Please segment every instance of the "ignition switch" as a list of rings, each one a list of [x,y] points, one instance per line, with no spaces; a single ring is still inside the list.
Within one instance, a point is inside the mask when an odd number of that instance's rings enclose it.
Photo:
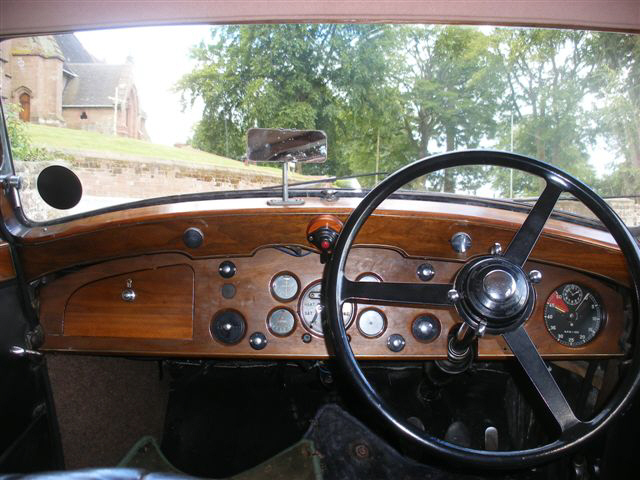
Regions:
[[[321,252],[321,263],[325,264],[332,252],[343,225],[341,221],[336,217],[332,215],[321,215],[311,220],[307,228],[307,240]]]

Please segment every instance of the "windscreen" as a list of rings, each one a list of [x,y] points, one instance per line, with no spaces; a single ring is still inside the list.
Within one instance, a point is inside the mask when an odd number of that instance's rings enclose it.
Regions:
[[[83,32],[10,39],[0,43],[1,97],[15,168],[24,181],[20,199],[30,220],[45,221],[144,199],[205,192],[261,189],[281,184],[281,164],[247,161],[247,132],[253,128],[319,130],[327,135],[327,160],[323,163],[289,163],[291,183],[317,181],[304,189],[333,187],[365,192],[391,172],[415,160],[441,152],[473,148],[500,149],[524,154],[554,164],[590,185],[611,204],[629,226],[638,225],[640,209],[637,202],[640,183],[640,45],[639,36],[574,30],[418,25],[267,24],[261,25],[158,27]],[[532,202],[544,186],[541,180],[521,172],[482,166],[446,170],[414,181],[405,189]],[[65,211],[50,208],[36,191],[38,173],[51,164],[68,166],[81,180],[84,193],[79,205]],[[574,199],[562,199],[556,207],[584,216],[589,213]],[[357,176],[337,181],[321,181],[327,177]]]

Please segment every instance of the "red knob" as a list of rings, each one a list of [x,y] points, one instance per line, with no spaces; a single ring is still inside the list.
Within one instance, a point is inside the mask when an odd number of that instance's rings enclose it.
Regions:
[[[321,241],[321,247],[323,250],[327,250],[331,247],[331,243],[329,242],[330,241],[325,239]]]

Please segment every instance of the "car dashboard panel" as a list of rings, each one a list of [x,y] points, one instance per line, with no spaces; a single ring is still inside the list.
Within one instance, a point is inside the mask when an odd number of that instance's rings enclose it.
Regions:
[[[332,213],[315,208],[293,212],[281,208],[266,214],[240,212],[194,218],[171,217],[164,220],[93,231],[22,245],[37,261],[25,268],[47,270],[42,252],[72,247],[67,258],[55,258],[50,265],[66,262],[75,264],[93,243],[94,253],[113,257],[87,265],[78,265],[41,278],[39,289],[39,312],[45,336],[43,350],[162,356],[307,359],[328,358],[330,350],[323,333],[320,280],[324,269],[319,252],[305,241],[305,226],[320,214]],[[542,356],[549,359],[572,359],[619,356],[624,354],[626,273],[619,254],[594,230],[594,241],[585,241],[586,228],[580,226],[581,238],[545,233],[524,271],[539,270],[542,279],[535,285],[536,305],[525,327]],[[461,220],[459,211],[449,217],[408,210],[387,212],[372,217],[360,234],[347,262],[346,275],[350,280],[410,283],[451,283],[466,259],[487,253],[496,239],[507,245],[518,223],[506,229],[503,219],[494,223],[489,216]],[[355,356],[362,359],[446,359],[448,332],[460,321],[453,306],[426,307],[355,303],[343,306],[343,318]],[[479,359],[499,359],[513,356],[502,337],[489,335],[478,340],[477,353]],[[469,232],[474,246],[464,253],[452,251],[451,232]],[[186,248],[181,233],[195,224],[204,234],[202,247]],[[106,241],[119,234],[132,255],[117,254],[122,245]],[[573,328],[577,309],[589,316],[589,324]],[[154,234],[140,236],[131,231],[143,227]]]

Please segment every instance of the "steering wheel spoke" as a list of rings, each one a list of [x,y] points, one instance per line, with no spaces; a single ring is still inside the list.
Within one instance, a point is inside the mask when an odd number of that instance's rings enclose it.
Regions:
[[[420,306],[431,305],[452,305],[447,296],[449,291],[454,287],[450,284],[425,284],[403,283],[381,282],[354,282],[345,278],[344,277],[342,287],[342,301],[355,301],[372,304],[381,303],[391,303]]]
[[[503,334],[504,338],[534,386],[541,398],[563,433],[568,429],[580,423],[559,387],[523,326],[521,326],[515,330]]]
[[[522,267],[528,258],[536,243],[542,231],[547,220],[551,214],[555,205],[564,189],[555,183],[549,182],[526,219],[510,243],[504,255],[506,259]]]

